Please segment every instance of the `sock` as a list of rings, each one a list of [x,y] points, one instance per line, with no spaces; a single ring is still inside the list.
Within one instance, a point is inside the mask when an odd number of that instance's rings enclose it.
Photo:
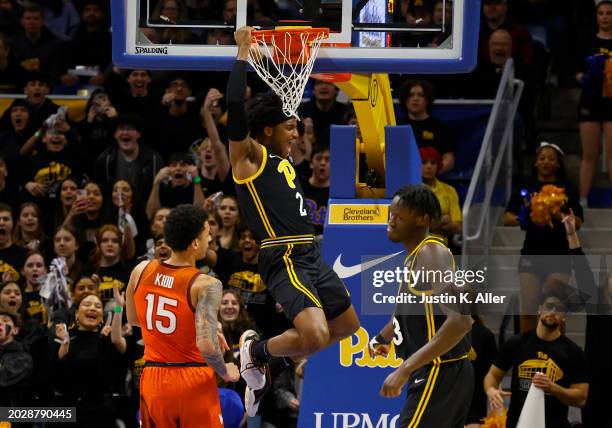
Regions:
[[[267,340],[262,340],[252,344],[251,349],[251,356],[255,362],[260,364],[264,364],[268,363],[271,358],[271,356],[268,351],[267,346]]]

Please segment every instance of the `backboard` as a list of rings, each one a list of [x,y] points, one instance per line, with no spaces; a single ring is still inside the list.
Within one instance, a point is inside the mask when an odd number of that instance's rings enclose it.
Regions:
[[[232,33],[243,24],[265,29],[283,25],[325,27],[330,29],[330,37],[322,47],[315,65],[314,72],[457,73],[470,71],[476,65],[480,10],[480,0],[229,0],[111,0],[113,37],[113,63],[124,68],[209,70],[227,70],[232,68],[237,51]]]

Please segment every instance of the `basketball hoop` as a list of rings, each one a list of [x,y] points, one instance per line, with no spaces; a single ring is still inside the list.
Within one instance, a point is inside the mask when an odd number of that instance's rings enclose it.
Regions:
[[[320,47],[323,40],[329,38],[329,29],[325,28],[297,27],[277,27],[273,30],[252,31],[254,45],[249,53],[248,61],[258,74],[282,100],[284,114],[288,117],[298,118],[297,111],[302,99],[305,86],[311,73]]]

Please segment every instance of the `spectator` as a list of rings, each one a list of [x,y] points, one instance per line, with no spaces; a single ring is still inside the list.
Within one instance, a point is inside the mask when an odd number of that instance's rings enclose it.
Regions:
[[[77,250],[80,248],[77,240],[77,232],[71,227],[67,225],[61,225],[56,231],[54,235],[54,253],[56,257],[61,257],[65,258],[68,274],[66,275],[69,287],[72,287],[83,268],[83,264],[77,256]]]
[[[221,225],[219,237],[219,246],[226,249],[234,251],[238,251],[239,247],[238,243],[239,239],[238,232],[238,226],[240,222],[238,203],[236,197],[229,195],[223,195],[217,210],[221,218]]]
[[[114,183],[112,191],[112,201],[111,218],[113,223],[118,225],[121,233],[135,240],[137,250],[143,249],[146,244],[146,240],[148,236],[149,225],[149,221],[146,215],[145,210],[142,206],[134,204],[134,192],[130,183],[124,180],[119,180]]]
[[[88,79],[88,84],[98,86],[104,84],[104,71],[111,62],[111,34],[107,23],[106,6],[102,0],[87,0],[79,2],[82,9],[80,16],[81,20],[72,39],[62,46],[62,67],[60,81],[63,85],[74,85],[79,83],[79,76],[70,72],[78,66],[97,67],[99,72]]]
[[[288,428],[296,428],[297,424],[300,407],[300,401],[297,396],[298,396],[296,381],[296,376],[295,372],[296,366],[294,362],[290,361],[284,369],[274,377],[272,387],[274,396],[276,400],[277,415],[277,425]]]
[[[507,371],[512,368],[511,398],[506,427],[512,428],[516,426],[531,384],[544,391],[546,427],[569,428],[568,415],[568,406],[584,407],[587,399],[588,391],[586,359],[583,350],[563,334],[560,328],[566,321],[567,307],[563,296],[549,293],[544,295],[538,309],[539,321],[535,331],[529,331],[511,338],[504,343],[498,355],[485,378],[484,385],[491,407],[496,408],[503,407],[503,396],[511,395],[499,389],[501,382]]]
[[[574,64],[579,64],[576,80],[581,83],[582,91],[579,107],[580,132],[582,147],[582,156],[580,170],[580,195],[581,205],[586,206],[599,153],[602,134],[605,140],[609,174],[612,179],[612,83],[609,69],[605,68],[604,61],[610,62],[609,52],[612,52],[612,1],[601,1],[596,5],[598,30],[596,34],[592,34],[580,44],[579,54]]]
[[[0,311],[10,313],[21,318],[23,313],[22,306],[23,301],[21,288],[17,282],[12,280],[6,280],[1,282],[0,283]]]
[[[96,182],[90,182],[85,185],[84,190],[74,203],[75,209],[73,212],[77,215],[66,217],[64,224],[74,227],[78,234],[78,239],[83,245],[81,249],[81,257],[84,261],[93,249],[96,243],[96,235],[97,231],[107,220],[106,210],[104,208],[104,198],[101,187]]]
[[[9,187],[7,179],[8,173],[7,165],[5,161],[5,155],[0,152],[0,202],[8,205],[12,207],[17,206],[19,198],[17,197],[16,192]]]
[[[0,32],[0,93],[13,94],[18,92],[20,76],[18,68],[14,62],[12,56],[10,55],[11,49],[9,41],[6,35]]]
[[[48,319],[48,311],[40,296],[40,290],[42,286],[41,281],[47,273],[47,271],[44,257],[40,252],[36,251],[29,254],[22,269],[22,274],[24,278],[25,285],[23,293],[23,304],[27,317],[34,319],[41,325],[46,326]]]
[[[61,41],[48,29],[44,25],[43,11],[36,4],[26,4],[23,9],[20,21],[22,29],[12,40],[13,56],[23,71],[38,71],[43,72],[54,78],[58,76],[60,63],[59,48]]]
[[[416,141],[419,147],[432,146],[442,155],[442,165],[437,175],[442,175],[450,171],[454,168],[455,157],[454,156],[454,145],[449,131],[445,124],[437,119],[431,116],[431,111],[435,97],[433,87],[427,81],[419,80],[408,80],[400,87],[399,91],[400,105],[407,113],[407,118],[403,120],[398,120],[398,124],[408,124],[412,126]]]
[[[31,130],[38,130],[49,116],[57,112],[59,106],[46,97],[50,91],[50,83],[47,76],[39,72],[29,72],[25,74],[25,81],[23,89],[26,96],[26,101],[29,107],[29,119],[28,124]],[[8,118],[6,111],[2,118],[2,123],[8,123]],[[20,153],[24,155],[27,153]]]
[[[43,228],[40,209],[35,203],[27,202],[21,205],[17,213],[17,221],[13,231],[13,242],[18,245],[24,247],[28,252],[37,251],[44,251],[48,250],[48,240]]]
[[[55,330],[55,335],[61,345],[55,345],[53,349],[53,362],[58,378],[57,388],[61,394],[54,402],[53,406],[62,406],[75,407],[79,418],[79,423],[85,426],[105,428],[115,426],[115,417],[110,395],[110,376],[117,361],[118,353],[110,339],[110,327],[100,328],[103,322],[103,303],[96,295],[88,295],[81,300],[76,313],[77,328],[69,332],[65,324],[57,324]]]
[[[437,179],[437,171],[442,162],[442,158],[436,149],[432,147],[421,147],[419,150],[422,163],[422,175],[423,183],[433,191],[439,201],[441,209],[441,216],[439,224],[430,228],[430,232],[441,235],[447,243],[453,235],[460,234],[462,230],[462,213],[457,192],[453,187]]]
[[[45,27],[49,29],[56,37],[63,41],[68,41],[72,39],[79,25],[79,15],[74,5],[70,1],[64,0],[53,0],[49,1],[37,0],[29,0],[39,6],[43,12]]]
[[[527,28],[512,21],[508,14],[507,0],[483,0],[483,13],[484,19],[480,28],[479,47],[480,57],[480,61],[485,60],[490,36],[495,30],[502,29],[507,30],[511,35],[513,42],[513,52],[512,56],[520,66],[533,66],[534,62],[534,48],[531,36]]]
[[[7,407],[15,407],[24,405],[24,396],[30,384],[30,379],[33,368],[33,364],[32,357],[27,353],[22,344],[16,338],[19,332],[19,317],[9,312],[0,311],[0,405]]]
[[[112,144],[115,126],[114,122],[118,114],[106,93],[101,89],[97,89],[93,91],[85,109],[86,117],[82,121],[77,124],[77,129],[82,138],[83,145],[87,147],[85,160],[88,171],[92,171],[96,160],[99,155]]]
[[[264,337],[272,337],[285,331],[289,326],[288,321],[284,314],[276,309],[276,303],[267,290],[267,287],[259,273],[258,265],[260,248],[251,231],[245,227],[239,227],[239,242],[240,254],[228,251],[218,253],[219,257],[214,267],[219,276],[220,280],[230,288],[240,291],[244,307]]]
[[[188,12],[185,3],[181,0],[160,0],[157,4],[152,13],[152,19],[160,23],[167,22],[174,24],[181,24],[188,20]],[[199,43],[199,39],[190,29],[174,28],[155,28],[153,32],[146,33],[153,43],[162,44],[195,44]]]
[[[304,193],[308,214],[315,230],[315,235],[322,236],[325,222],[329,197],[330,177],[330,154],[328,145],[316,144],[312,149],[310,167],[312,171],[311,176],[306,180],[302,182],[302,188]]]
[[[20,152],[25,143],[31,138],[34,131],[32,124],[32,111],[26,101],[22,99],[15,99],[8,108],[8,115],[9,121],[4,131],[0,133],[0,149],[4,154],[3,159],[10,168],[10,173],[8,183],[9,189],[16,190],[17,186],[22,184],[23,176],[24,160],[20,154]]]
[[[75,206],[77,198],[84,199],[85,192],[79,189],[79,185],[77,181],[74,177],[69,177],[60,182],[59,188],[59,198],[57,198],[54,208],[47,213],[44,219],[45,231],[48,235],[52,235],[55,230],[66,221],[66,217],[70,217],[68,221],[70,224],[71,218],[80,213],[85,209],[84,201]],[[81,193],[81,197],[79,198],[79,193]]]
[[[13,211],[11,207],[3,203],[0,203],[0,279],[3,281],[11,280],[16,281],[20,279],[20,273],[21,268],[24,264],[26,256],[26,249],[13,243],[12,237],[13,233]]]
[[[570,264],[558,263],[556,256],[569,254],[565,231],[559,215],[552,220],[552,227],[548,225],[542,226],[535,224],[531,219],[529,202],[533,194],[540,191],[544,185],[551,184],[564,189],[569,200],[563,210],[572,209],[577,218],[577,228],[582,224],[583,212],[578,202],[577,193],[566,177],[563,161],[563,152],[557,145],[542,142],[537,151],[531,178],[514,191],[506,208],[503,221],[505,226],[521,226],[526,232],[519,263],[519,278],[521,307],[520,326],[523,333],[536,327],[535,313],[542,291],[561,283],[565,284],[569,283],[571,268]]]
[[[222,18],[224,23],[231,24],[235,23],[237,14],[237,0],[225,0],[223,3]]]
[[[244,303],[240,291],[234,288],[228,288],[223,291],[219,311],[219,318],[222,324],[223,334],[226,339],[232,353],[235,359],[239,359],[239,341],[240,337],[244,331],[254,328],[256,326],[245,309]]]
[[[61,324],[62,323],[68,326],[68,329],[71,330],[77,327],[76,320],[76,311],[82,299],[89,295],[93,295],[97,296],[98,290],[98,282],[91,277],[86,275],[79,275],[71,286],[71,291],[73,303],[69,308],[63,308],[53,311],[51,320],[53,325]]]
[[[482,386],[486,375],[494,361],[497,354],[497,347],[494,334],[485,326],[481,317],[476,315],[472,315],[474,322],[472,326],[471,335],[472,348],[476,354],[476,358],[471,361],[474,369],[475,386],[472,401],[466,420],[466,428],[480,428],[482,420],[487,416],[487,396]]]
[[[193,105],[192,101],[192,91],[189,84],[184,76],[177,74],[172,77],[169,81],[161,101],[161,106],[159,118],[159,132],[155,140],[156,144],[153,147],[161,154],[164,159],[168,159],[168,156],[176,152],[186,152],[190,149],[191,144],[203,135],[202,119]]]
[[[316,141],[316,138],[314,134],[314,127],[312,119],[307,116],[298,122],[298,131],[299,137],[291,143],[291,157],[293,161],[295,169],[301,181],[308,180],[312,174],[310,163],[312,148]]]
[[[74,138],[73,134],[65,134],[61,132],[57,132],[54,127],[45,131],[42,141],[44,146],[40,151],[29,159],[28,164],[25,188],[28,197],[34,198],[43,209],[47,209],[51,205],[50,200],[57,198],[59,191],[59,187],[62,181],[72,175],[78,175],[79,171],[79,154],[75,143],[69,144],[68,137]]]
[[[301,105],[299,113],[301,117],[311,117],[314,125],[314,132],[318,142],[329,143],[330,129],[331,124],[342,124],[348,108],[346,105],[336,101],[339,90],[334,84],[320,80],[315,80],[313,90],[313,99]]]
[[[231,169],[229,160],[227,147],[223,144],[217,128],[215,111],[222,99],[223,95],[218,90],[213,88],[208,92],[200,112],[200,114],[207,130],[208,137],[202,141],[199,147],[200,171],[203,181],[202,186],[205,197],[221,191],[225,194],[235,194],[235,189],[231,177]]]
[[[144,70],[131,70],[125,73],[113,66],[105,81],[105,89],[113,104],[121,116],[128,114],[140,118],[140,120],[158,117],[162,95],[152,89],[152,75],[150,71]],[[152,120],[146,120],[144,129],[139,129],[143,134],[143,141],[149,144],[156,141],[158,129],[157,124]]]
[[[159,170],[153,183],[153,188],[150,194],[147,206],[147,215],[151,218],[156,211],[163,206],[164,207],[173,208],[180,204],[188,204],[193,203],[194,205],[203,206],[205,198],[202,192],[201,181],[198,168],[194,164],[192,157],[186,153],[175,153],[168,159],[168,166]]]
[[[113,298],[113,287],[118,287],[119,291],[123,291],[127,285],[133,265],[128,261],[133,257],[134,251],[133,240],[131,244],[127,238],[124,242],[124,236],[115,225],[105,224],[96,233],[96,246],[95,251],[92,257],[92,264],[91,269],[100,279],[98,287],[98,294],[104,304],[110,302]]]
[[[154,257],[156,247],[156,243],[159,238],[163,239],[163,232],[166,219],[171,210],[165,207],[162,207],[156,212],[151,220],[150,229],[150,238],[146,242],[146,254],[144,254],[139,258],[150,260]]]
[[[135,203],[144,204],[151,191],[154,180],[158,172],[163,166],[163,160],[157,152],[143,144],[139,143],[141,135],[139,120],[135,117],[129,116],[119,116],[116,122],[116,129],[114,133],[116,144],[106,149],[96,160],[94,172],[94,176],[98,182],[102,184],[105,193],[110,193],[112,184],[118,180],[125,180],[131,183],[136,197]]]
[[[16,4],[15,5],[15,0],[0,0],[0,32],[1,32],[11,37],[19,32],[20,28],[19,23],[19,17],[21,13],[20,7]]]

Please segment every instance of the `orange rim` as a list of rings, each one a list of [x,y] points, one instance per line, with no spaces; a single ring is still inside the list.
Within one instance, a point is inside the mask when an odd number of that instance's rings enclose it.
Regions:
[[[330,83],[335,83],[348,82],[352,77],[352,73],[315,73],[310,75],[310,78],[313,79],[322,81]]]
[[[278,63],[305,64],[310,58],[310,48],[313,42],[322,38],[325,39],[329,37],[329,28],[319,28],[292,26],[283,26],[268,30],[256,30],[252,32],[253,42],[257,44],[264,44],[268,45],[273,44],[280,48],[281,52],[275,50],[273,60]]]

